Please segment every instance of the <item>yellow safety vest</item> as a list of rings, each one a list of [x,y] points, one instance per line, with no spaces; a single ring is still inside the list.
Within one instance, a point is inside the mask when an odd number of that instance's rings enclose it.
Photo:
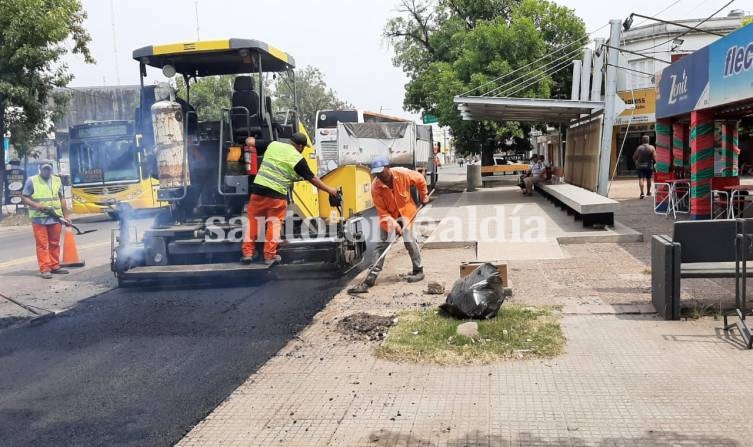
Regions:
[[[303,157],[292,145],[279,142],[271,142],[264,153],[263,160],[254,181],[255,184],[269,188],[284,195],[288,195],[288,190],[293,187],[294,182],[301,180],[300,176],[295,172],[294,167]]]
[[[31,197],[34,201],[46,207],[51,206],[59,216],[63,216],[62,205],[60,198],[60,193],[62,186],[61,179],[57,176],[51,175],[49,184],[38,175],[31,177],[33,188],[33,193]],[[29,214],[31,218],[41,218],[50,217],[46,214],[37,210],[30,210]]]

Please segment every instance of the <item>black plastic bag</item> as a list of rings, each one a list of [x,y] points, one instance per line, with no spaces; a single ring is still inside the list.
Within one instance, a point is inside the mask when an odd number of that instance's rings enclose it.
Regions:
[[[444,304],[440,305],[441,309],[453,317],[461,319],[489,319],[496,316],[505,298],[504,290],[499,272],[491,263],[483,263],[469,275],[456,281],[448,295]]]

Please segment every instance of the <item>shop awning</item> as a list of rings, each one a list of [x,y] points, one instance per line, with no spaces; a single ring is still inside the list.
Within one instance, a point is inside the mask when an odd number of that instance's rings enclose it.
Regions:
[[[584,115],[590,115],[604,109],[604,101],[587,101],[527,98],[497,97],[462,96],[456,96],[454,100],[464,120],[482,121],[510,121],[560,123],[565,124]]]

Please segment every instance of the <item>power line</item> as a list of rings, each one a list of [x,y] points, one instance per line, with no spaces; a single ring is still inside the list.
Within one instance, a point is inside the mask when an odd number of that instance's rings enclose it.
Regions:
[[[637,51],[640,52],[653,49],[671,42],[676,39],[684,36],[688,34],[694,30],[686,30],[686,31],[663,42]],[[695,25],[696,28],[709,20],[733,3],[736,0],[731,0],[709,16],[704,19],[700,22]]]
[[[504,90],[509,89],[509,87],[520,82],[526,82],[532,78],[530,77],[540,77],[540,72],[528,76],[528,78],[524,78],[524,76],[520,76],[497,87],[492,90],[485,93],[484,95],[491,95]],[[571,58],[577,54],[582,50],[582,47],[578,47],[568,53],[558,57],[538,69],[541,70],[546,70],[554,65],[559,65],[563,59],[567,59],[568,64]]]
[[[523,81],[525,84],[515,89],[509,89],[504,92],[502,96],[511,96],[523,91],[535,83],[541,81],[547,76],[558,72],[565,68],[568,64],[562,64],[558,67],[550,68],[544,72],[533,77]],[[710,16],[705,19],[696,26],[700,25],[707,21],[712,17],[731,4],[735,0],[732,0]],[[633,69],[618,66],[617,68],[621,68],[625,70],[635,72],[649,76],[653,76],[653,75]],[[657,15],[669,9],[681,1],[682,0],[677,0],[654,15]],[[682,34],[681,36],[691,32],[688,30],[687,32]],[[670,40],[671,41],[680,36],[677,36]],[[650,56],[644,56],[650,59]],[[517,78],[522,80],[522,77]]]
[[[573,54],[577,54],[588,41],[588,37],[610,25],[606,24],[592,31],[591,31],[583,38],[584,42],[581,44],[579,39],[568,44],[558,47],[550,53],[545,56],[545,58],[550,58],[556,54],[560,53],[576,45],[582,45],[574,50],[570,50],[566,55],[560,56],[550,61],[541,68],[547,70],[560,64],[560,60],[564,57],[572,57]],[[534,65],[542,61],[542,59],[538,59],[516,69],[508,73],[506,73],[473,88],[458,96],[465,96],[472,92],[477,91],[490,84],[494,83]],[[521,75],[484,93],[480,93],[480,96],[485,96],[493,94],[513,84],[520,82],[529,82],[532,78]],[[676,0],[658,12],[653,15],[658,15],[668,10],[683,0]],[[542,79],[541,75],[537,74],[532,77]]]
[[[507,91],[504,96],[513,96],[523,91],[533,85],[537,83],[542,81],[545,77],[553,75],[567,68],[570,64],[570,60],[565,60],[558,65],[550,68],[545,72],[541,74],[541,76],[537,78],[533,78],[523,85],[519,86],[515,89]]]
[[[488,81],[465,92],[459,96],[464,96],[485,86],[496,82],[506,77],[518,72],[535,64],[540,62],[540,58],[539,60],[535,60],[508,73],[506,73],[494,79]],[[580,43],[577,40],[570,43],[556,48],[550,53],[546,56],[552,56],[569,48]],[[584,39],[593,34],[607,27],[608,24],[599,28],[588,33]]]
[[[618,68],[616,69],[620,69],[628,71],[645,75],[645,77],[650,78],[656,76],[653,74],[634,69],[617,65],[610,64],[605,62],[605,66],[612,66]]]
[[[463,96],[480,88],[493,83],[522,70],[522,69],[530,67],[537,63],[541,63],[541,59],[539,59],[531,62],[510,72],[491,80],[464,93],[459,96]],[[524,77],[521,75],[501,85],[495,87],[481,94],[482,97],[490,94],[517,82]],[[545,56],[545,58],[550,57],[578,43],[578,41],[574,41],[567,45],[562,47],[551,53]],[[581,50],[579,46],[576,50],[577,51]],[[559,57],[555,59],[556,61]]]
[[[505,89],[501,95],[502,96],[510,96],[510,92],[518,91],[521,84],[530,85],[533,83],[541,81],[551,74],[552,70],[557,71],[562,67],[571,65],[571,57],[580,52],[581,48],[578,49],[546,66],[541,68],[543,70],[525,79],[520,79],[519,82],[512,86]]]
[[[676,0],[668,6],[656,13],[652,14],[653,16],[657,16],[668,10],[682,1],[683,0]],[[644,19],[644,20],[636,24],[635,26],[640,26],[640,25],[649,21],[649,19]],[[705,3],[706,0],[704,0]]]

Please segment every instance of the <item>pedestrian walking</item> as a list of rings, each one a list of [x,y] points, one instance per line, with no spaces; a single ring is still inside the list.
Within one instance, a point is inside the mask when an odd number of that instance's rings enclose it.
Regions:
[[[650,137],[647,135],[642,135],[642,143],[635,151],[633,156],[638,176],[640,195],[640,199],[644,199],[644,182],[646,185],[646,195],[651,196],[651,179],[653,174],[653,170],[655,162],[655,147],[650,144]]]
[[[420,249],[416,240],[413,222],[417,213],[417,205],[414,201],[411,187],[416,187],[420,201],[423,205],[429,202],[427,183],[420,173],[406,168],[398,167],[390,167],[388,158],[379,155],[371,162],[371,173],[375,176],[371,186],[372,198],[378,214],[380,223],[380,235],[382,242],[386,242],[391,234],[402,235],[404,243],[412,262],[412,273],[403,276],[407,282],[417,282],[424,279],[424,274]],[[373,286],[383,266],[383,257],[371,270],[364,282],[369,288]]]
[[[52,161],[41,161],[39,174],[28,178],[22,191],[22,200],[30,209],[29,215],[31,218],[39,270],[42,278],[51,279],[53,274],[67,274],[70,272],[60,267],[60,238],[62,230],[61,222],[70,225],[69,212],[63,193],[61,178],[52,174]]]

